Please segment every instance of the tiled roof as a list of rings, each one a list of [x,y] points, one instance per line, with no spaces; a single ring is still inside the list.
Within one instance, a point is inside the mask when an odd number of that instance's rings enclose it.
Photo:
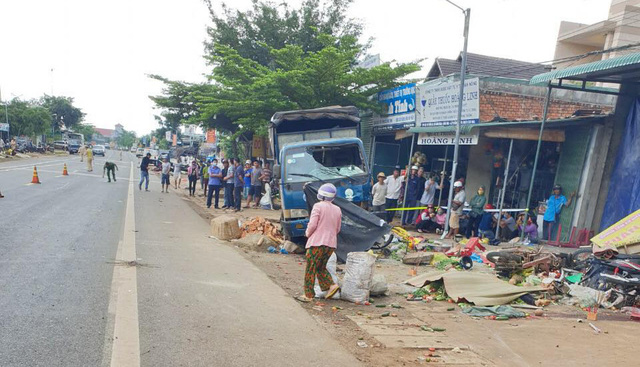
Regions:
[[[547,67],[542,64],[528,62],[482,55],[471,53],[467,53],[467,73],[477,75],[500,77],[529,80],[536,75],[548,71]],[[427,79],[432,79],[460,72],[461,54],[456,60],[440,58],[436,58],[434,63],[427,76]]]
[[[100,128],[94,128],[95,131],[104,137],[109,138],[114,136],[115,132],[116,131],[112,129]]]

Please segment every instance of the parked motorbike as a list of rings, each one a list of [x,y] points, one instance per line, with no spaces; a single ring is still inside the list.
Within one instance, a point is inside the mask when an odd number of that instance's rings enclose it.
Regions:
[[[615,258],[611,259],[603,259],[592,256],[589,260],[589,264],[580,284],[584,286],[602,291],[606,291],[613,290],[612,297],[616,300],[612,303],[618,307],[627,306],[635,306],[640,304],[640,256],[634,255],[619,255]]]

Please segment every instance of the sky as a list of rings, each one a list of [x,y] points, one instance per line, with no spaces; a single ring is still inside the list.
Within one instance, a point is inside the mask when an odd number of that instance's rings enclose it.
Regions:
[[[85,122],[101,128],[112,128],[119,123],[143,136],[158,127],[153,115],[158,114],[148,96],[161,93],[162,83],[147,78],[147,74],[158,74],[173,79],[194,82],[204,81],[208,68],[202,56],[209,15],[203,0],[119,0],[101,1],[79,0],[1,0],[0,5],[0,86],[3,100],[14,98],[29,99],[49,94],[73,97],[76,105],[86,113]],[[606,19],[611,0],[455,0],[458,5],[471,8],[469,52],[533,62],[552,60],[560,21],[564,20],[589,24]],[[373,38],[372,54],[379,53],[383,61],[408,62],[423,59],[421,76],[425,75],[436,57],[455,58],[463,46],[462,30],[464,18],[461,11],[443,0],[354,0],[348,15],[361,20],[365,24],[364,36]],[[252,0],[229,0],[225,3],[232,8],[247,9]],[[293,6],[299,5],[300,0],[286,0]],[[218,9],[221,3],[211,0]]]

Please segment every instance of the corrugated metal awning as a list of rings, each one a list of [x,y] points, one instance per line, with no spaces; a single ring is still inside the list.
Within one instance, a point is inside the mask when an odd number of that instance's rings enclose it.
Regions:
[[[484,123],[461,125],[461,134],[466,134],[470,133],[472,129],[480,128],[501,127],[519,127],[540,125],[542,120],[533,120],[531,121],[521,121],[499,122],[488,122]],[[545,124],[553,124],[549,127],[557,127],[560,125],[570,123],[585,123],[596,122],[606,117],[608,115],[594,115],[592,116],[584,116],[567,118],[563,119],[547,120]],[[416,127],[411,128],[407,131],[410,133],[424,133],[447,132],[455,132],[455,125],[449,125],[445,126],[438,126]]]
[[[530,84],[545,84],[554,80],[560,79],[584,81],[620,83],[624,81],[640,80],[640,53],[633,53],[613,58],[570,67],[541,74],[535,76],[530,80]]]

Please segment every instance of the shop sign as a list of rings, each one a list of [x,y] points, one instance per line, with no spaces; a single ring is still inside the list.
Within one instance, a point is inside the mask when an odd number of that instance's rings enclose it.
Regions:
[[[206,142],[209,143],[216,143],[216,133],[215,129],[208,129],[206,133]]]
[[[455,132],[431,132],[429,133],[422,133],[418,134],[417,145],[455,145]],[[465,134],[460,134],[460,145],[478,145],[478,139],[479,135],[478,131],[473,133]]]
[[[457,121],[459,95],[460,81],[454,81],[440,82],[434,81],[434,82],[423,84],[416,87],[416,92],[418,103],[416,111],[417,121],[417,126],[421,127],[454,125]],[[479,122],[479,78],[472,78],[465,81],[463,97],[462,114],[461,124],[475,124]]]
[[[378,102],[382,104],[385,115],[373,119],[373,132],[391,131],[410,128],[415,126],[415,106],[416,92],[414,82],[403,86],[387,90],[378,93]]]
[[[7,123],[0,123],[0,131],[4,131],[9,132],[10,130],[10,125]]]
[[[170,140],[171,142],[172,136],[172,132],[170,131],[166,131],[165,134],[165,140],[169,142]]]

